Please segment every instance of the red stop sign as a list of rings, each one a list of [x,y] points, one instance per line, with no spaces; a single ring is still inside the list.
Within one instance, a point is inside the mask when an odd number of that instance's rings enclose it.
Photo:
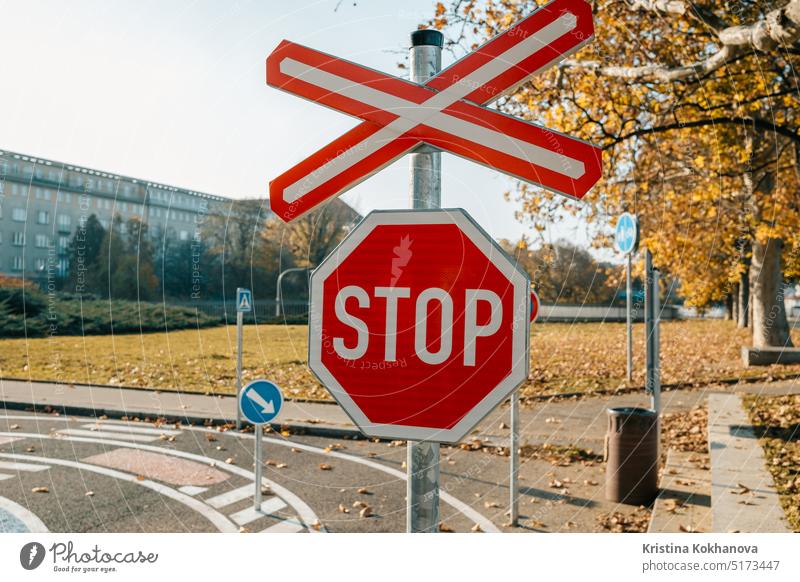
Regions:
[[[309,328],[309,366],[364,433],[376,437],[453,442],[461,440],[485,416],[527,378],[529,362],[530,289],[528,277],[462,209],[425,211],[377,211],[370,214],[312,274]]]

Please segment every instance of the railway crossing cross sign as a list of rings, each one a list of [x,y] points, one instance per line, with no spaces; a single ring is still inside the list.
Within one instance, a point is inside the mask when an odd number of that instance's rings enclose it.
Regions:
[[[590,4],[582,0],[553,0],[421,85],[379,72],[284,39],[266,60],[266,84],[361,119],[361,123],[269,183],[271,210],[288,222],[351,188],[422,144],[426,144],[578,200],[594,185],[601,175],[601,149],[581,140],[502,113],[487,106],[538,73],[547,70],[591,40],[594,31]]]

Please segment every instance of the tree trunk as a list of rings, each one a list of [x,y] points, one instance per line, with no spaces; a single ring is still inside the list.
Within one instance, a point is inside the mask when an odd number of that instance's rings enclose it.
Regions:
[[[784,286],[781,265],[782,239],[772,238],[763,243],[754,240],[751,270],[753,289],[752,315],[753,321],[753,346],[757,348],[768,347],[791,347],[792,343],[790,338],[784,300]]]
[[[747,328],[750,322],[749,313],[750,309],[749,308],[750,299],[749,295],[750,287],[748,270],[746,269],[740,274],[740,281],[738,285],[737,284],[738,290],[737,328]]]
[[[734,283],[732,290],[731,296],[732,312],[732,317],[733,321],[738,322],[739,303],[738,299],[739,291],[739,285]]]

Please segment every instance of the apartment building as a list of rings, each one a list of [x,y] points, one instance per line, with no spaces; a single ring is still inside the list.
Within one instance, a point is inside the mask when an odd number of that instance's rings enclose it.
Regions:
[[[0,274],[15,276],[42,282],[48,278],[65,276],[68,272],[68,244],[76,231],[93,213],[107,229],[118,215],[123,222],[134,216],[147,223],[149,235],[161,241],[166,237],[174,237],[178,240],[190,240],[197,236],[204,216],[231,201],[224,197],[190,190],[9,151],[0,150]]]

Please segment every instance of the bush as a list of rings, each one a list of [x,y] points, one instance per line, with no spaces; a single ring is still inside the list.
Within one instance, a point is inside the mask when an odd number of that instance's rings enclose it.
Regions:
[[[46,296],[36,289],[26,288],[24,294],[22,288],[0,287],[0,338],[81,335],[121,334],[165,331],[221,325],[221,318],[208,315],[190,307],[117,300],[109,301],[64,294],[59,294],[50,302]]]

